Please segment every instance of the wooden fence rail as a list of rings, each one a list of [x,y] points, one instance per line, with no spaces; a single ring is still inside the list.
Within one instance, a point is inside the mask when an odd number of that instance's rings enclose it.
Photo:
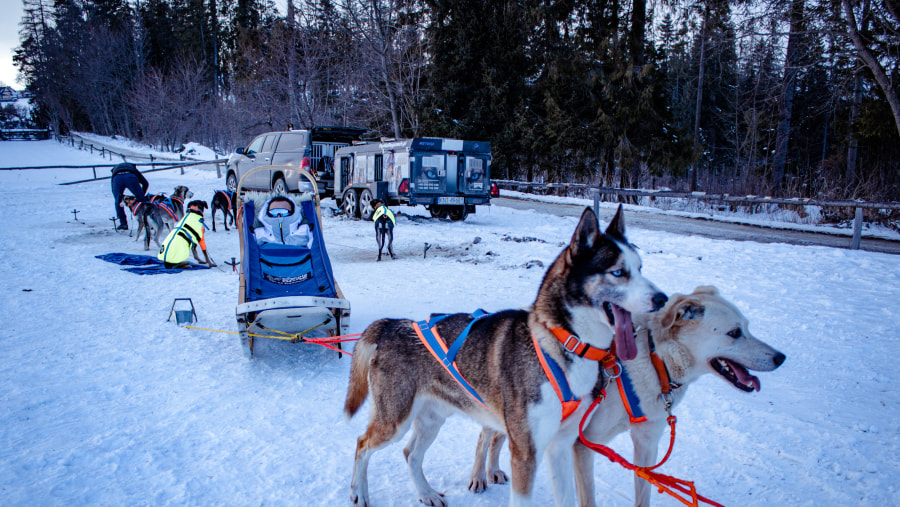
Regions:
[[[94,165],[61,165],[39,166],[15,167],[0,167],[0,171],[40,170],[55,169],[91,169],[93,174],[92,178],[75,181],[61,183],[58,185],[70,185],[108,179],[112,176],[109,174],[98,176],[97,169],[109,169],[119,164],[96,164]],[[227,158],[207,161],[164,163],[160,162],[144,163],[134,163],[135,167],[146,166],[152,167],[141,172],[146,173],[162,171],[174,169],[181,169],[181,174],[184,174],[183,168],[197,165],[216,164],[217,168],[217,172],[220,172],[219,165],[226,162]]]
[[[510,180],[491,180],[500,187],[513,190],[530,189],[552,189],[581,190],[583,195],[593,195],[595,211],[599,206],[600,195],[636,197],[669,198],[741,204],[769,204],[803,206],[842,207],[855,209],[853,232],[850,244],[850,249],[859,249],[860,244],[863,216],[863,209],[883,209],[900,210],[900,202],[878,202],[859,200],[818,199],[814,198],[787,198],[747,195],[713,194],[702,192],[684,192],[660,190],[648,190],[626,189],[596,186],[585,184],[523,182]]]

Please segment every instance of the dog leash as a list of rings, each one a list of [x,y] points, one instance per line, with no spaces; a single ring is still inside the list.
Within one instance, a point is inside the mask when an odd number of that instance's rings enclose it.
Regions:
[[[633,471],[635,475],[655,486],[659,493],[666,493],[689,507],[699,507],[699,501],[714,507],[724,507],[723,505],[702,496],[698,494],[693,482],[658,473],[653,471],[663,465],[669,458],[674,448],[676,417],[671,414],[671,398],[666,398],[667,421],[670,427],[670,440],[668,449],[662,460],[654,466],[648,467],[639,467],[629,462],[609,447],[589,441],[583,431],[585,425],[597,405],[607,396],[604,388],[601,393],[591,404],[579,423],[578,431],[580,442],[590,449],[606,457],[611,461],[620,465],[629,470]]]

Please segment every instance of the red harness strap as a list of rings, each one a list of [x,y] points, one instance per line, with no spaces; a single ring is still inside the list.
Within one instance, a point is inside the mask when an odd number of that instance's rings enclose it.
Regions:
[[[650,358],[659,378],[661,390],[669,414],[667,421],[670,427],[670,440],[667,452],[660,462],[653,466],[647,467],[639,467],[629,462],[611,448],[588,440],[584,434],[583,429],[591,414],[596,407],[606,396],[605,389],[601,394],[591,405],[585,413],[579,424],[579,439],[582,444],[627,469],[634,471],[635,475],[655,486],[659,492],[668,494],[685,505],[692,507],[699,507],[700,502],[716,507],[724,506],[701,495],[697,492],[693,482],[662,474],[654,471],[665,463],[669,458],[674,448],[676,417],[671,414],[671,390],[678,385],[671,382],[668,372],[663,360],[655,352],[655,348],[651,337],[651,347]],[[620,392],[627,411],[631,414],[621,383],[619,383]]]
[[[614,349],[614,344],[608,350],[600,349],[583,342],[575,335],[560,327],[548,328],[552,334],[558,339],[564,348],[580,357],[595,361],[601,362],[605,369],[613,372],[617,371],[617,360]]]
[[[586,359],[600,362],[606,371],[613,371],[612,375],[618,375],[618,367],[614,342],[608,350],[600,349],[589,344],[583,342],[574,334],[561,327],[546,327],[562,345],[564,349]],[[572,393],[564,372],[551,357],[546,355],[541,348],[536,337],[532,335],[538,358],[545,373],[559,399],[563,409],[562,421],[566,419],[578,408],[581,400]]]
[[[547,378],[550,382],[559,399],[562,406],[562,416],[561,420],[564,420],[574,413],[580,404],[581,400],[572,393],[567,381],[565,374],[552,358],[546,355],[538,342],[536,337],[532,335],[533,341],[538,358]]]

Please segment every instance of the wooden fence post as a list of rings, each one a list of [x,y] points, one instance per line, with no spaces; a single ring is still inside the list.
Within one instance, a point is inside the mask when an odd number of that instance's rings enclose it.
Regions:
[[[594,209],[595,214],[598,218],[598,222],[599,220],[599,196],[600,194],[599,189],[593,189],[593,193]]]
[[[853,234],[850,245],[850,249],[856,250],[860,250],[861,238],[861,232],[863,217],[863,209],[860,207],[855,207],[855,215],[853,229]]]

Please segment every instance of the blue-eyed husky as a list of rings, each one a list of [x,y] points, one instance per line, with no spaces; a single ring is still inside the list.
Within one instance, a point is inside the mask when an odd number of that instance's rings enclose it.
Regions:
[[[596,215],[586,208],[570,242],[547,270],[533,305],[527,310],[510,310],[482,316],[464,333],[474,316],[460,313],[432,320],[435,334],[449,338],[445,345],[456,355],[447,368],[434,358],[443,352],[425,347],[421,324],[408,320],[382,319],[370,324],[355,347],[344,414],[352,418],[371,392],[371,418],[366,431],[358,440],[351,486],[351,500],[358,505],[370,505],[366,468],[373,452],[404,435],[412,424],[416,431],[404,450],[419,500],[428,505],[445,506],[443,496],[429,485],[421,471],[424,454],[448,415],[463,412],[486,426],[505,433],[510,440],[512,484],[510,505],[529,504],[539,457],[546,453],[557,506],[575,502],[575,488],[571,476],[577,425],[603,372],[610,349],[615,342],[615,354],[627,361],[637,354],[630,314],[652,312],[663,306],[668,298],[641,274],[641,259],[626,239],[621,206],[605,233],[600,232]],[[466,336],[457,351],[454,345],[460,335]],[[583,398],[580,405],[571,404],[572,398]]]
[[[658,443],[667,426],[666,396],[662,394],[661,382],[666,381],[670,386],[670,401],[673,407],[683,399],[690,384],[706,373],[714,373],[744,392],[759,391],[761,382],[747,370],[771,371],[779,367],[786,359],[785,355],[753,336],[749,331],[747,318],[732,304],[720,296],[718,290],[710,286],[702,286],[687,295],[674,294],[662,311],[651,314],[635,315],[637,358],[623,363],[629,389],[611,385],[607,388],[607,398],[600,403],[596,413],[585,427],[585,437],[592,443],[605,444],[624,431],[629,431],[634,447],[633,463],[638,466],[654,466],[657,462]],[[485,427],[480,436],[469,489],[476,493],[482,491],[488,482],[504,483],[508,477],[499,468],[498,457],[504,438],[502,434]],[[594,506],[593,467],[594,452],[578,442],[575,447],[575,476],[580,506]],[[649,507],[651,484],[635,476],[635,507]],[[655,345],[656,358],[664,365],[667,379],[662,380],[651,355],[651,344]],[[490,454],[487,474],[485,470],[485,454]],[[623,403],[623,395],[632,401]]]

